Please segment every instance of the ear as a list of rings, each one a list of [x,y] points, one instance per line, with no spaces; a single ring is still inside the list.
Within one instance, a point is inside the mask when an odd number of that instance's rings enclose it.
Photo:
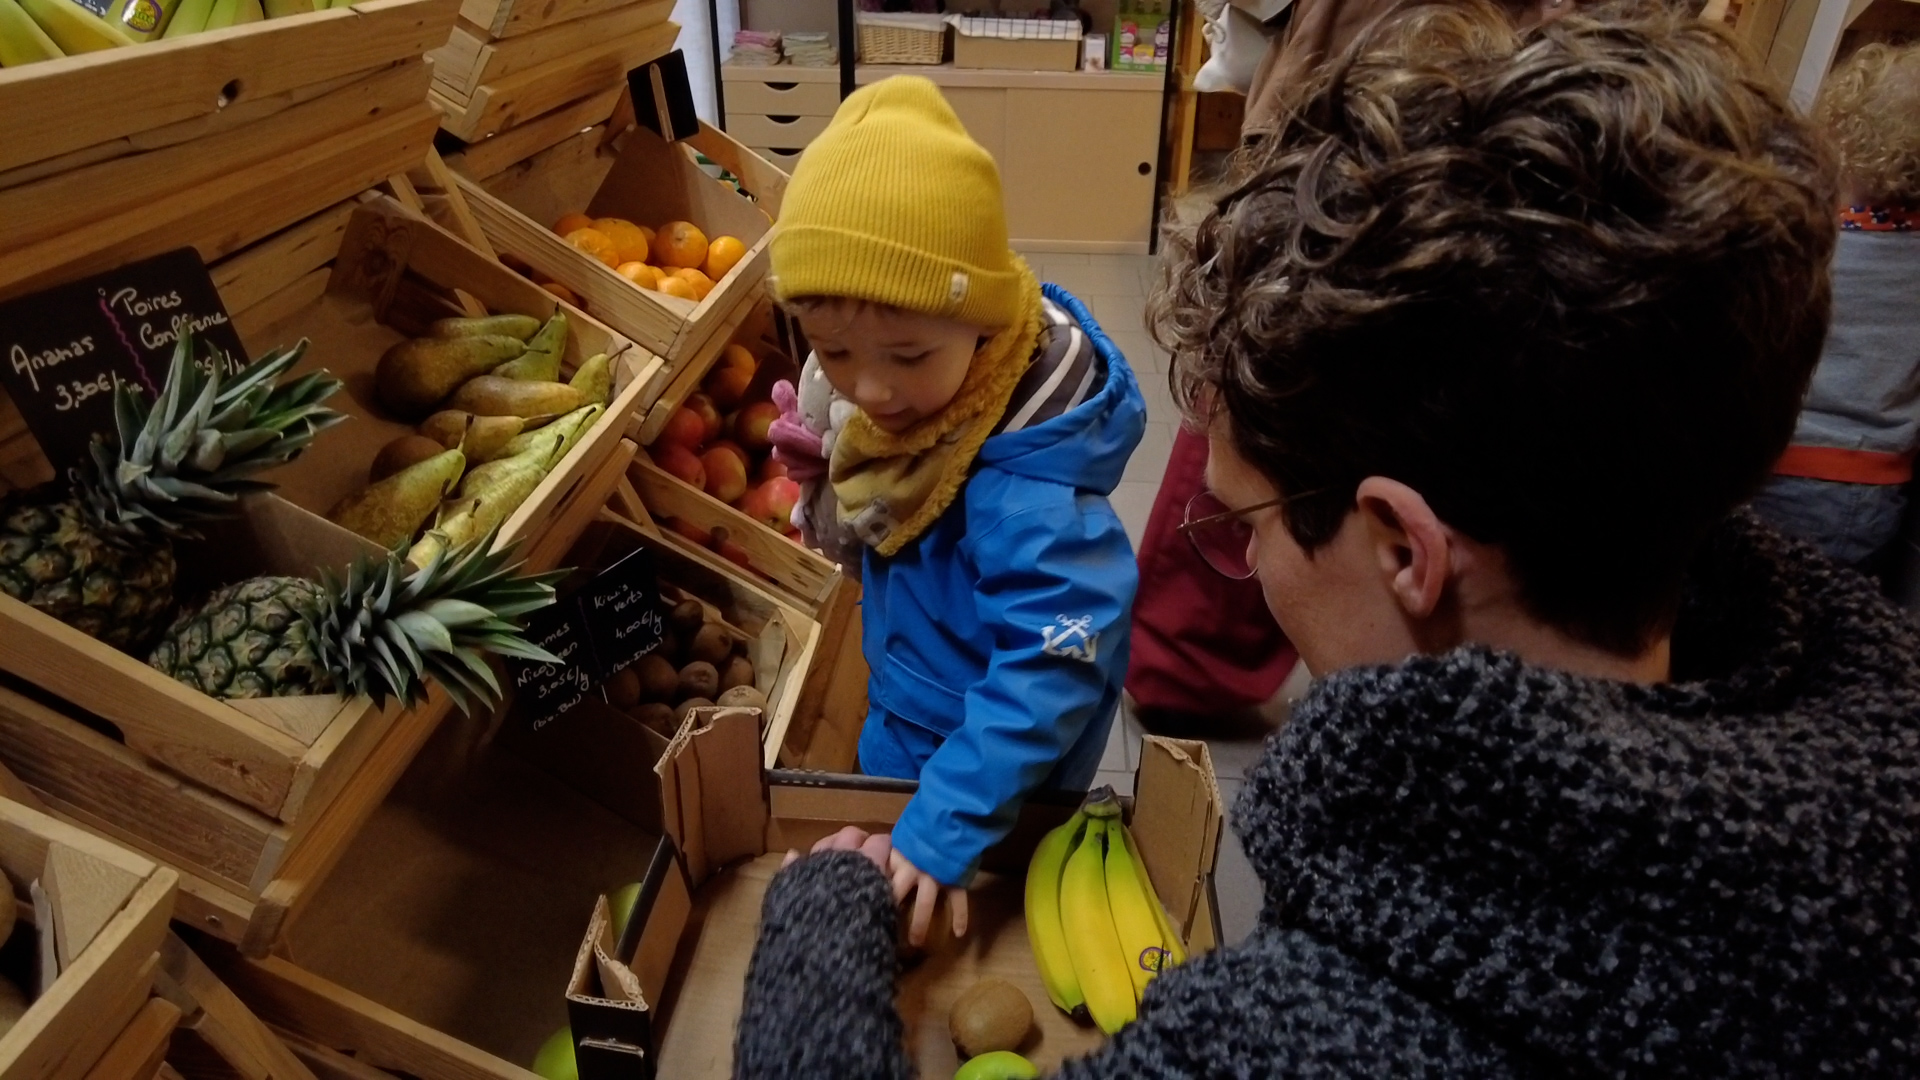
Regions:
[[[1418,491],[1398,481],[1376,476],[1365,479],[1356,490],[1356,502],[1389,589],[1409,616],[1420,620],[1431,616],[1438,608],[1452,574],[1453,556],[1450,533]]]

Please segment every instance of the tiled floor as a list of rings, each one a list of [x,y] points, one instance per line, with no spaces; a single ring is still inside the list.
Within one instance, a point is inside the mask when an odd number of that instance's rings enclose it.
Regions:
[[[1082,299],[1131,363],[1148,404],[1149,426],[1111,501],[1137,547],[1140,541],[1171,450],[1179,415],[1167,382],[1168,358],[1150,339],[1144,325],[1143,306],[1156,275],[1149,257],[1034,254],[1027,259],[1042,280],[1061,285]],[[1229,826],[1220,849],[1216,885],[1226,940],[1238,941],[1252,929],[1261,903],[1261,888]],[[1142,729],[1130,711],[1124,711],[1115,726],[1097,781],[1130,793]],[[1230,806],[1239,793],[1246,770],[1258,760],[1263,740],[1251,737],[1209,740],[1222,795]],[[1285,703],[1304,689],[1304,672],[1296,672],[1268,713],[1278,722],[1285,716]]]

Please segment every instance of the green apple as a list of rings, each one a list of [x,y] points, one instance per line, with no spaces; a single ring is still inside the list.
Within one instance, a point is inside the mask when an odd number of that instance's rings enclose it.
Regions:
[[[532,1064],[532,1071],[546,1080],[579,1080],[574,1040],[569,1026],[556,1031],[540,1048]]]
[[[971,1058],[956,1072],[954,1080],[1036,1080],[1040,1075],[1038,1068],[1019,1054],[1008,1051],[994,1051]]]
[[[638,900],[642,889],[641,883],[632,883],[621,888],[609,897],[610,915],[612,923],[612,933],[616,946],[623,934]]]

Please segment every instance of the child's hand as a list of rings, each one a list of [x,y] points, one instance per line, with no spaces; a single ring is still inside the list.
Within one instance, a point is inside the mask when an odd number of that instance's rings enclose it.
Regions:
[[[908,936],[909,943],[916,947],[924,946],[938,897],[943,889],[947,894],[954,937],[964,937],[968,923],[968,902],[966,889],[944,887],[930,875],[921,871],[907,858],[891,848],[889,835],[889,873],[896,903],[904,902],[910,893],[914,900]]]
[[[832,850],[858,851],[869,858],[883,875],[890,875],[889,860],[891,853],[891,834],[869,834],[855,826],[847,826],[836,833],[822,839],[813,846],[810,853],[815,854]],[[782,868],[791,865],[801,857],[798,851],[790,850],[783,859]]]
[[[792,382],[782,380],[773,387],[772,400],[782,413],[770,426],[769,433],[775,459],[787,468],[789,477],[799,484],[823,476],[826,471],[821,434],[808,429],[799,407],[798,394]]]

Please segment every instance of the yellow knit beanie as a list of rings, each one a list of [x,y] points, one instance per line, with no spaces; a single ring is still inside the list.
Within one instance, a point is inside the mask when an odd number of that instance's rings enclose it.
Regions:
[[[826,130],[808,145],[787,189],[771,246],[773,285],[778,300],[822,295],[861,299],[992,328],[1008,327],[1021,312],[1023,276],[1009,247],[998,169],[990,154],[971,138],[934,83],[918,76],[896,76],[861,88],[842,103]]]

